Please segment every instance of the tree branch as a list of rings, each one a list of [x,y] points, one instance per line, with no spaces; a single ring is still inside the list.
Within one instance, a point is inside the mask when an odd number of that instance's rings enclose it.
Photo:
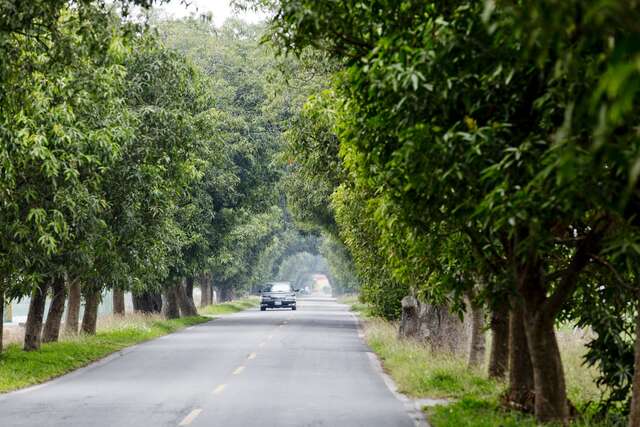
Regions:
[[[588,233],[580,243],[565,272],[562,276],[562,278],[552,295],[548,297],[542,309],[547,315],[554,316],[559,312],[565,302],[573,293],[577,287],[579,275],[593,258],[593,254],[599,251],[603,237],[610,223],[609,219],[601,218]]]

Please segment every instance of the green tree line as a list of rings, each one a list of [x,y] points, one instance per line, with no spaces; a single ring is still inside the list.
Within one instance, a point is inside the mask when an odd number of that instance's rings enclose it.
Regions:
[[[287,81],[282,73],[300,68],[301,60],[276,58],[268,47],[259,43],[265,27],[231,20],[218,29],[208,19],[158,20],[149,0],[102,2],[85,0],[24,2],[9,0],[0,2],[0,258],[0,311],[9,302],[30,297],[23,349],[37,350],[43,342],[58,341],[62,327],[69,334],[96,332],[98,306],[105,289],[113,292],[115,314],[125,314],[124,292],[131,292],[135,311],[163,313],[167,318],[197,315],[192,289],[201,287],[201,305],[212,304],[214,289],[222,301],[243,295],[263,281],[276,278],[280,263],[299,249],[317,253],[318,238],[299,234],[289,220],[281,180],[285,172],[279,160],[283,131],[319,79],[299,79],[294,72]],[[144,11],[144,18],[131,17],[133,11]]]
[[[539,421],[568,423],[574,409],[567,398],[563,367],[555,332],[556,323],[565,320],[594,331],[584,362],[599,369],[598,383],[604,391],[599,410],[629,416],[629,426],[640,426],[640,368],[640,320],[638,302],[640,140],[637,130],[640,71],[639,2],[623,0],[424,1],[356,0],[321,2],[309,0],[241,1],[240,6],[265,8],[273,15],[265,42],[274,44],[282,55],[321,56],[336,67],[327,73],[331,84],[311,97],[286,134],[292,169],[286,183],[291,210],[300,222],[314,224],[344,244],[356,270],[364,298],[380,316],[398,318],[402,296],[415,293],[423,300],[465,315],[470,305],[483,307],[490,314],[493,342],[489,374],[508,381],[505,404],[534,414]]]

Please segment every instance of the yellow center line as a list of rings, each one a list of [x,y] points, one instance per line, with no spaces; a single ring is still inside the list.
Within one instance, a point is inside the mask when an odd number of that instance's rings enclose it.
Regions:
[[[180,422],[179,426],[187,426],[191,424],[195,419],[202,411],[202,409],[194,409]]]
[[[245,368],[244,366],[241,366],[239,367],[235,370],[233,371],[233,375],[237,375],[241,373],[242,373]]]
[[[226,386],[226,384],[220,384],[219,386],[214,389],[213,394],[217,394],[215,395],[222,393]]]
[[[253,352],[249,354],[248,359],[249,360],[255,359],[256,358],[256,354],[257,353]]]

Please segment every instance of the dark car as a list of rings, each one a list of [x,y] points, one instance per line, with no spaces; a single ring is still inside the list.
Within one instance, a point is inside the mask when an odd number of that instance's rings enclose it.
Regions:
[[[296,291],[291,286],[289,282],[272,282],[264,285],[264,286],[261,292],[261,311],[264,311],[268,308],[291,308],[292,310],[296,310]]]

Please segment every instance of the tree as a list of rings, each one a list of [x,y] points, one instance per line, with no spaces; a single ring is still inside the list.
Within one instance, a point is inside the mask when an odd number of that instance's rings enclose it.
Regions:
[[[629,59],[634,51],[624,41],[636,37],[628,17],[638,14],[637,5],[628,3],[567,2],[557,9],[544,0],[516,4],[460,2],[353,2],[282,1],[276,4],[271,37],[283,49],[298,51],[310,46],[324,51],[346,64],[338,86],[344,107],[337,122],[340,150],[354,183],[343,187],[336,201],[350,207],[338,214],[338,224],[357,223],[347,215],[355,209],[353,199],[362,198],[361,223],[371,222],[368,248],[353,257],[365,259],[382,248],[389,256],[388,272],[399,283],[416,282],[432,298],[447,297],[455,307],[467,291],[478,286],[473,276],[482,276],[482,297],[488,306],[495,307],[498,301],[513,300],[512,307],[522,306],[524,330],[533,368],[536,416],[540,421],[567,420],[569,414],[561,362],[553,325],[576,291],[585,287],[585,272],[603,268],[596,260],[617,246],[633,222],[635,178],[631,170],[638,151],[628,124],[636,115],[633,105],[637,90],[627,86],[637,77]],[[471,257],[460,257],[453,248],[457,243],[476,248]],[[602,28],[603,32],[581,32],[585,28]],[[607,45],[607,36],[623,42]],[[618,287],[616,281],[608,280],[607,286]],[[524,18],[535,11],[535,19]]]

